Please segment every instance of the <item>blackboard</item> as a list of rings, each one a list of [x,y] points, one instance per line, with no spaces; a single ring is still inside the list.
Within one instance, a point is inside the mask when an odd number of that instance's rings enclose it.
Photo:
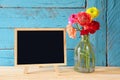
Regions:
[[[63,28],[41,28],[43,29],[39,28],[35,29],[31,28],[25,29],[27,28],[24,28],[20,29],[15,29],[15,64],[18,65],[45,65],[43,64],[52,65],[62,65],[66,64],[66,50],[65,33],[65,29]]]

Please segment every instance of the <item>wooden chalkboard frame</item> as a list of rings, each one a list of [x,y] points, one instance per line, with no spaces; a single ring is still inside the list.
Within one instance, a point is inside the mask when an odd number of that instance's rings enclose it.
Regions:
[[[15,62],[15,66],[27,66],[25,67],[32,66],[53,66],[64,65],[68,64],[66,62],[66,32],[65,28],[15,28],[15,45],[14,50]],[[64,39],[63,37],[64,41],[64,63],[57,63],[43,64],[24,64],[18,65],[17,62],[17,32],[20,31],[63,31],[63,35]]]

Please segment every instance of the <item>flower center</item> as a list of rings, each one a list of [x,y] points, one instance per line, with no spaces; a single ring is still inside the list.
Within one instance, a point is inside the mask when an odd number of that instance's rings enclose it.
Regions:
[[[91,13],[95,12],[91,10]]]

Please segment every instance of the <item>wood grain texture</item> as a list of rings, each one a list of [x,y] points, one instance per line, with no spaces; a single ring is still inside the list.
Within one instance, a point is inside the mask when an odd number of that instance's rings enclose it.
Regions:
[[[14,66],[14,50],[0,50],[0,66]]]
[[[11,0],[13,1],[7,0],[1,0],[0,2],[0,6],[3,7],[84,7],[85,5],[85,0],[56,0],[58,1],[54,0]]]
[[[0,58],[6,58],[13,59],[14,57],[14,50],[0,50]]]
[[[67,65],[69,66],[73,66],[74,64],[74,50],[69,50],[68,48],[67,53]]]
[[[99,18],[98,16],[95,20],[99,21],[100,23],[100,30],[96,33],[94,33],[96,34],[91,36],[92,40],[91,41],[93,44],[95,48],[96,63],[96,65],[101,65],[106,66],[106,60],[107,62],[106,57],[106,52],[107,54],[106,45],[106,24],[107,26],[106,21],[106,17],[107,19],[106,12],[106,0],[86,0],[88,1],[87,6],[87,8],[92,7],[93,7],[93,6],[98,8],[100,11],[100,13]]]
[[[14,66],[14,59],[8,58],[0,58],[0,66]]]
[[[84,9],[63,9],[49,8],[45,9],[47,8],[36,8],[38,9],[34,8],[36,9],[32,8],[22,8],[18,9],[14,8],[0,8],[0,28],[8,28],[23,27],[21,28],[28,27],[33,27],[31,28],[36,27],[66,27],[66,26],[68,22],[68,18],[71,14],[76,13],[80,11],[84,11]]]
[[[7,50],[12,49],[14,48],[13,44],[14,46],[14,30],[12,29],[0,29],[0,50],[6,50],[9,49]]]
[[[73,68],[74,67],[59,67],[60,71],[61,72],[57,74],[54,70],[54,68],[52,67],[48,68],[50,67],[44,67],[40,68],[36,67],[31,67],[29,70],[30,74],[24,74],[24,68],[20,67],[0,67],[0,79],[3,80],[120,80],[120,68],[110,67],[96,67],[95,72],[89,74],[79,73],[74,71]]]
[[[120,5],[120,0],[108,0],[108,1],[107,5],[108,3],[107,11],[108,9],[107,14],[107,25],[108,23],[107,30],[108,28],[107,33],[107,44],[108,58],[108,65],[111,66],[120,66],[120,48],[119,50],[120,44],[120,27],[119,29],[120,23],[120,13],[119,15],[120,11],[119,7]]]
[[[76,0],[77,1],[71,0],[62,0],[58,1],[54,0],[35,0],[37,1],[31,0],[13,0],[12,2],[8,0],[4,0],[0,1],[0,57],[0,66],[14,66],[14,59],[13,55],[14,43],[14,28],[45,28],[50,27],[48,28],[55,27],[53,28],[63,27],[65,28],[68,22],[68,17],[73,13],[80,12],[78,11],[84,10],[85,4],[85,0],[80,0],[82,1]],[[68,38],[68,34],[67,37],[67,49],[71,48],[72,49],[73,49],[75,45],[72,45],[80,40],[76,39],[74,42],[73,40]],[[68,59],[70,58],[70,59],[74,57],[70,55],[72,54],[72,53],[68,51]],[[73,65],[72,60],[67,60],[69,61],[68,64],[69,65]]]

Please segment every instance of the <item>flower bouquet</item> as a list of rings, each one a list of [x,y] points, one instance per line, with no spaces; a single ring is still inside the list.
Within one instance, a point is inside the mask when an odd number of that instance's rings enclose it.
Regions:
[[[89,36],[90,34],[94,34],[96,31],[100,29],[100,25],[99,22],[98,22],[94,20],[99,14],[99,10],[95,7],[90,7],[92,8],[88,8],[85,12],[79,12],[75,14],[73,14],[69,17],[68,21],[68,25],[67,25],[66,29],[70,38],[75,39],[76,37],[76,32],[79,31],[81,36],[81,40],[77,46],[75,48],[75,52],[74,57],[75,63],[74,68],[76,71],[83,72],[93,72],[95,67],[95,59],[94,52],[91,42],[90,44]]]

